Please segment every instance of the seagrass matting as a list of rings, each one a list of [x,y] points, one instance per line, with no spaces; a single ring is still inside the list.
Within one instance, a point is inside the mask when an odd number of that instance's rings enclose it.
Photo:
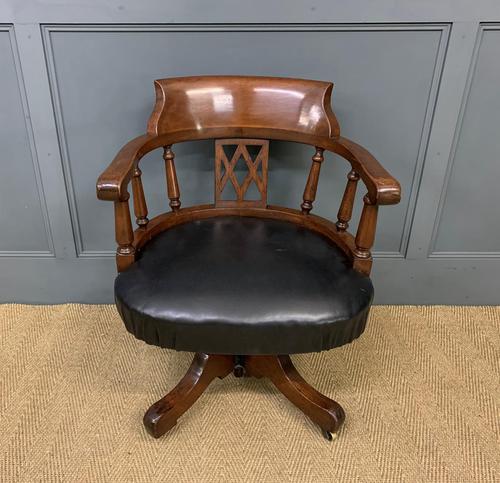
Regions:
[[[156,441],[145,432],[141,419],[147,407],[171,389],[186,371],[193,355],[154,348],[134,339],[125,330],[113,305],[67,305],[51,306],[3,305],[0,309],[0,482],[153,482],[160,481],[193,482],[217,481],[240,482],[353,482],[499,482],[500,307],[464,307],[374,306],[365,335],[351,344],[328,352],[291,357],[306,380],[325,394],[341,402],[348,416],[338,438],[331,443],[322,438],[320,430],[264,380],[228,378],[216,381],[171,432]]]

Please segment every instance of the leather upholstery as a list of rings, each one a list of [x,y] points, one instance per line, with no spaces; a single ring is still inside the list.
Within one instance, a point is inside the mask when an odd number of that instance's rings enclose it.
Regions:
[[[324,237],[289,222],[277,220],[227,216],[196,221],[174,227],[160,234],[144,247],[138,260],[116,278],[115,285],[116,304],[128,330],[138,338],[155,345],[186,351],[234,354],[285,354],[321,351],[350,342],[363,332],[373,295],[373,287],[370,279],[353,270],[342,251]]]

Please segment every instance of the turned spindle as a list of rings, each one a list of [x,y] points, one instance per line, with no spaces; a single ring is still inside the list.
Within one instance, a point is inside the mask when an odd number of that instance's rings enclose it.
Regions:
[[[366,194],[363,199],[364,203],[362,212],[355,240],[356,247],[354,252],[356,257],[366,259],[371,258],[371,254],[370,250],[374,243],[378,209],[378,205],[370,200],[371,199]]]
[[[357,186],[359,175],[356,171],[352,170],[347,174],[347,179],[348,179],[344,193],[337,217],[338,219],[336,223],[337,228],[339,231],[343,231],[347,230],[350,220],[352,216],[353,207]]]
[[[316,151],[312,159],[312,163],[303,196],[303,202],[301,205],[302,213],[307,215],[312,209],[314,200],[315,200],[321,165],[324,159],[323,155],[324,149],[322,148],[316,147]]]
[[[164,152],[163,157],[165,161],[166,176],[167,182],[167,191],[170,202],[169,204],[173,211],[178,211],[181,205],[180,198],[180,194],[174,161],[175,156],[170,145],[164,147]]]
[[[116,258],[117,268],[119,272],[122,271],[130,265],[135,259],[135,250],[133,246],[134,237],[131,220],[128,201],[129,196],[124,200],[115,201],[114,205],[115,217],[115,237],[118,245],[116,253]]]
[[[136,166],[133,173],[132,182],[133,195],[134,211],[136,218],[136,222],[139,227],[146,227],[149,221],[147,217],[148,212],[141,177],[142,173],[139,167]]]

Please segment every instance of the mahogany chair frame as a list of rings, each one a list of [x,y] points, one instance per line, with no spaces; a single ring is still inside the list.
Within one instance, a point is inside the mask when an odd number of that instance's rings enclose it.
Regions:
[[[340,135],[340,128],[330,105],[333,83],[283,78],[224,76],[204,77],[174,78],[155,81],[156,103],[148,124],[147,133],[134,139],[124,146],[97,181],[97,195],[99,199],[113,201],[115,209],[116,261],[118,271],[123,271],[134,262],[142,247],[156,235],[174,226],[195,220],[232,215],[286,220],[325,236],[342,249],[354,269],[368,276],[372,265],[371,249],[375,238],[378,206],[399,203],[401,194],[400,185],[365,148]],[[316,391],[303,380],[294,367],[288,355],[241,356],[197,353],[186,375],[173,390],[149,409],[144,418],[145,426],[153,436],[159,437],[176,424],[177,420],[196,400],[215,377],[223,378],[231,372],[238,376],[268,377],[285,396],[321,427],[326,438],[337,432],[346,416],[339,404]],[[213,138],[217,144],[216,160],[222,143],[233,143],[243,150],[246,143],[266,145],[263,178],[259,186],[261,200],[245,201],[243,187],[234,202],[224,202],[219,198],[221,176],[216,176],[216,202],[211,204],[182,208],[172,145],[182,142]],[[292,141],[312,146],[314,151],[300,209],[266,205],[268,140]],[[325,150],[340,155],[351,164],[336,223],[311,213]],[[139,163],[144,155],[157,148],[162,148],[166,171],[167,193],[171,210],[149,220]],[[352,235],[348,230],[359,179],[366,186],[364,205],[356,234]],[[132,185],[133,205],[137,228],[133,229],[129,206],[129,184]]]

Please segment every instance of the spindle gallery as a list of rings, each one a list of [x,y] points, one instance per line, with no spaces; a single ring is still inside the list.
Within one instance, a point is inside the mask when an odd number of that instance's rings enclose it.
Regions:
[[[148,343],[177,350],[196,352],[190,369],[175,388],[146,412],[143,423],[155,438],[170,430],[213,380],[228,375],[269,378],[279,391],[318,425],[327,439],[337,433],[346,416],[341,406],[311,387],[296,371],[288,354],[324,351],[350,342],[363,333],[373,296],[373,286],[369,278],[379,205],[396,204],[400,199],[400,184],[361,146],[341,136],[338,122],[331,108],[332,83],[297,79],[223,76],[163,79],[155,82],[157,100],[146,133],[127,143],[96,183],[98,197],[115,203],[116,260],[119,274],[115,283],[115,301],[126,327],[132,334]],[[290,141],[311,146],[312,158],[299,209],[268,204],[268,182],[271,142]],[[177,177],[173,144],[202,139],[214,139],[214,203],[181,208],[181,193]],[[325,151],[335,153],[350,162],[346,186],[335,223],[313,213]],[[139,163],[143,155],[157,148],[163,148],[169,211],[149,219]],[[359,180],[365,185],[362,212],[355,236],[348,232]],[[129,207],[128,185],[131,179],[137,229],[133,230]],[[246,174],[238,180],[237,165],[242,160]]]

